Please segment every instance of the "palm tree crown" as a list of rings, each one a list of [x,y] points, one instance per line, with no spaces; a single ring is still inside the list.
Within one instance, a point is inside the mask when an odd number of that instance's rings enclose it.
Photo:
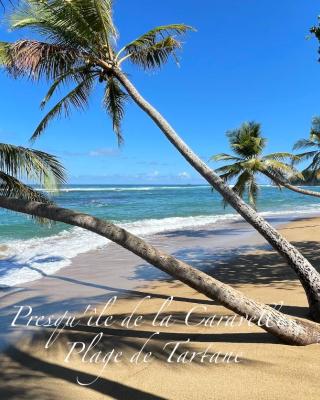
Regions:
[[[317,182],[320,177],[320,117],[313,118],[309,138],[305,139],[298,140],[295,144],[293,148],[294,150],[311,148],[312,150],[302,153],[298,155],[301,160],[311,160],[310,164],[302,171],[303,176],[307,182]]]
[[[27,179],[41,185],[46,188],[56,188],[61,184],[65,182],[65,176],[64,169],[57,159],[53,156],[44,152],[23,147],[9,144],[0,143],[0,196],[50,203],[50,201],[46,195],[23,183],[20,179]]]
[[[13,77],[24,76],[36,81],[43,78],[51,82],[51,87],[41,103],[41,108],[45,107],[57,90],[68,84],[74,85],[72,89],[50,110],[33,133],[32,139],[36,139],[45,129],[50,121],[54,118],[62,115],[68,116],[73,107],[83,109],[88,105],[89,97],[97,81],[104,85],[103,106],[111,117],[113,122],[113,128],[120,142],[122,141],[121,126],[127,94],[117,77],[115,73],[126,60],[144,69],[152,69],[161,67],[168,59],[170,55],[176,57],[176,50],[181,47],[181,42],[176,37],[193,28],[182,24],[174,24],[156,27],[118,50],[116,49],[117,31],[112,18],[112,0],[27,0],[18,6],[10,18],[11,29],[20,29],[27,28],[43,38],[43,41],[35,40],[19,40],[13,43],[0,42],[0,62]]]
[[[288,178],[299,176],[300,178],[300,173],[290,164],[285,160],[297,161],[297,157],[289,153],[284,152],[261,155],[266,145],[266,139],[261,136],[261,124],[254,122],[248,122],[241,125],[239,129],[228,131],[226,134],[229,140],[230,146],[235,155],[231,155],[224,153],[214,155],[211,159],[214,161],[231,161],[233,162],[215,170],[223,180],[228,181],[236,178],[236,182],[233,188],[234,191],[242,197],[247,192],[249,202],[254,208],[256,205],[259,187],[257,181],[257,175],[262,174],[268,177],[271,181],[279,186],[279,181],[288,181]]]

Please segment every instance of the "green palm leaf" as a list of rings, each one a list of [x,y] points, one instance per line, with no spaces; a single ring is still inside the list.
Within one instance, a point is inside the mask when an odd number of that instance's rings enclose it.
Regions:
[[[255,122],[243,123],[240,128],[226,132],[231,148],[236,155],[231,155],[224,153],[218,154],[210,158],[214,161],[234,161],[234,163],[222,166],[215,171],[226,181],[230,181],[235,178],[237,179],[233,189],[242,197],[247,190],[249,204],[250,203],[255,209],[259,190],[256,178],[259,174],[263,174],[281,189],[279,182],[289,182],[293,179],[304,179],[303,174],[294,167],[294,163],[301,161],[302,155],[294,155],[288,152],[280,152],[262,155],[263,150],[266,144],[266,140],[261,134],[261,125]]]
[[[23,147],[0,143],[0,169],[2,172],[20,179],[25,178],[31,180],[35,180],[39,183],[42,184],[47,188],[55,188],[64,183],[66,178],[64,169],[59,162],[56,157],[44,152]]]
[[[86,79],[88,72],[88,68],[89,67],[85,66],[84,67],[76,68],[77,69],[72,69],[63,74],[58,78],[56,79],[49,89],[45,97],[42,101],[39,108],[43,109],[50,100],[53,95],[56,91],[57,89],[66,84],[72,82],[78,84],[79,84]],[[97,71],[97,76],[99,72]]]
[[[89,95],[93,87],[94,82],[96,75],[89,75],[81,82],[71,91],[66,95],[50,110],[42,120],[36,129],[32,136],[30,140],[33,141],[45,130],[48,124],[51,120],[64,114],[65,118],[70,115],[72,107],[79,109],[85,109],[88,105]]]
[[[210,159],[210,160],[215,161],[241,161],[241,158],[237,157],[224,153],[218,153],[220,154],[213,155]]]
[[[314,142],[313,140],[307,139],[300,139],[294,144],[293,149],[293,150],[297,150],[309,147],[315,147],[319,146],[319,143]]]
[[[304,179],[302,173],[296,169],[291,165],[282,162],[277,160],[273,160],[269,159],[271,160],[266,160],[264,163],[264,168],[271,173],[275,172],[281,174],[281,176],[283,180],[297,179]],[[263,172],[263,168],[261,171]]]
[[[25,0],[18,4],[10,18],[10,28],[17,30],[27,29],[27,32],[36,35],[35,39],[25,40],[19,40],[13,43],[0,42],[0,64],[14,77],[26,77],[36,81],[43,79],[49,81],[51,85],[41,104],[41,109],[48,103],[59,88],[63,88],[67,84],[76,85],[49,112],[42,120],[32,136],[32,140],[36,139],[46,128],[51,120],[62,115],[67,117],[70,113],[71,107],[82,109],[87,106],[93,85],[95,79],[105,86],[103,103],[113,122],[113,127],[120,143],[122,141],[121,122],[124,116],[124,105],[126,98],[126,91],[119,75],[121,71],[121,63],[126,59],[144,68],[153,68],[162,66],[171,56],[176,57],[176,52],[182,45],[177,38],[193,28],[183,24],[173,24],[156,27],[125,46],[120,51],[116,50],[117,31],[113,22],[112,7],[113,0]]]
[[[18,198],[30,201],[37,201],[43,203],[51,204],[52,202],[45,194],[33,189],[29,186],[24,184],[19,180],[1,171],[0,172],[0,195],[7,197]]]
[[[30,201],[35,201],[52,204],[52,202],[46,194],[32,188],[21,181],[21,179],[26,179],[31,180],[47,189],[57,189],[61,184],[65,183],[65,171],[63,167],[55,157],[47,153],[23,147],[0,143],[0,195],[3,196],[22,199]],[[50,221],[40,218],[35,218],[41,223],[47,223]]]
[[[120,62],[128,58],[133,63],[145,69],[151,69],[160,67],[166,62],[171,54],[177,60],[175,51],[181,47],[181,42],[176,39],[174,35],[180,35],[185,33],[189,30],[195,30],[191,27],[183,24],[170,24],[172,25],[160,26],[151,30],[130,43],[121,49],[117,56],[118,58],[122,52],[126,55],[124,57]]]
[[[248,200],[249,204],[251,204],[252,205],[254,209],[256,209],[257,197],[258,197],[259,187],[255,178],[254,174],[251,174],[249,179],[247,181]]]
[[[5,65],[9,73],[15,77],[20,76],[25,76],[36,81],[42,78],[49,80],[58,78],[72,69],[80,66],[82,61],[79,57],[79,54],[73,50],[62,46],[33,40],[20,40],[12,44],[2,42],[2,50],[0,53],[4,54],[1,58],[5,58]]]
[[[234,191],[241,197],[243,197],[246,187],[251,178],[251,175],[249,171],[248,170],[244,170],[239,176],[233,188]]]
[[[312,158],[318,154],[318,150],[313,150],[315,151],[304,152],[306,153],[301,153],[297,155],[296,155],[299,159],[299,161],[308,160],[311,158]]]
[[[287,160],[297,162],[301,160],[301,158],[299,155],[295,155],[291,153],[287,152],[278,152],[274,153],[271,153],[262,157],[262,159],[269,160],[273,159],[279,161],[283,161]]]
[[[120,145],[123,140],[121,129],[121,123],[124,116],[124,105],[128,97],[126,93],[122,90],[118,82],[111,76],[108,79],[107,84],[105,90],[103,103],[112,120],[113,124],[113,129],[117,136],[118,142]]]
[[[266,140],[261,136],[261,126],[257,122],[251,121],[243,124],[239,129],[231,130],[226,133],[229,140],[230,145],[232,149],[238,156],[243,157],[251,157],[256,156],[261,153],[266,144]]]
[[[320,174],[320,117],[315,117],[312,119],[312,123],[309,138],[307,139],[301,139],[296,142],[293,148],[297,150],[298,149],[302,149],[311,148],[311,150],[297,155],[300,161],[313,159],[311,162],[302,172],[305,182],[310,182],[314,181],[315,183],[318,181]]]
[[[28,0],[23,5],[19,6],[17,10],[11,17],[11,25],[13,29],[28,28],[45,37],[50,41],[63,45],[71,46],[76,49],[89,49],[98,53],[108,42],[107,36],[116,37],[116,31],[112,20],[111,5],[111,1],[107,0],[75,0],[71,1],[57,0],[51,0],[50,2],[33,0]]]

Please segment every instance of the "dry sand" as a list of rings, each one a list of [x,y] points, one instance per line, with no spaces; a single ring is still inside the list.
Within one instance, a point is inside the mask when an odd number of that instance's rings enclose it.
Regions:
[[[232,317],[233,313],[184,285],[156,272],[147,278],[143,273],[147,267],[139,260],[115,247],[107,251],[115,261],[118,273],[122,265],[128,265],[128,259],[134,267],[126,280],[127,270],[122,270],[116,288],[106,286],[106,269],[95,268],[95,282],[87,268],[82,268],[80,260],[52,277],[48,277],[3,295],[0,300],[4,310],[2,314],[3,340],[14,338],[11,345],[1,354],[0,399],[61,399],[65,400],[82,399],[238,399],[319,399],[320,350],[318,345],[303,347],[286,346],[257,327],[243,323],[239,326],[237,318],[231,327],[223,323],[209,327],[203,326],[186,326],[185,319],[188,312],[195,307],[191,320],[193,324],[200,323],[203,318],[214,315]],[[307,305],[305,295],[296,277],[275,252],[265,246],[264,242],[255,235],[248,238],[251,231],[243,222],[221,232],[216,229],[188,231],[156,237],[152,240],[166,250],[177,253],[198,267],[203,265],[205,270],[224,282],[232,285],[254,299],[270,304],[283,302],[283,311],[294,316],[307,317]],[[44,346],[52,330],[31,329],[28,336],[25,329],[21,329],[19,341],[14,335],[19,330],[6,328],[14,314],[12,308],[14,304],[32,304],[35,314],[40,315],[42,310],[81,310],[88,303],[102,306],[114,294],[122,295],[110,311],[116,322],[110,327],[89,327],[84,324],[62,332],[53,346],[45,351]],[[291,241],[318,267],[320,259],[320,218],[311,218],[292,222],[282,227],[280,232]],[[113,349],[124,352],[119,363],[111,363],[105,369],[101,377],[89,386],[81,386],[75,382],[77,378],[83,383],[93,381],[99,375],[102,365],[85,362],[77,355],[71,356],[69,364],[64,361],[70,349],[70,342],[81,341],[88,345],[99,332],[103,332],[103,337],[91,354],[101,351],[102,355]],[[199,356],[190,363],[168,362],[172,347],[163,348],[167,342],[185,342],[189,337],[190,343],[184,343],[179,351],[202,352],[209,346],[209,353],[220,353],[214,358],[218,363],[201,362]],[[171,327],[157,326],[152,322],[168,296],[174,296],[174,301],[161,314],[161,318],[172,315],[174,323]],[[137,352],[153,332],[160,332],[146,345],[145,352],[152,351],[152,357],[148,363],[132,363],[129,358]],[[141,325],[127,330],[119,323],[141,303],[135,315],[144,315]],[[223,356],[231,353],[239,355],[239,363],[224,361]],[[234,258],[222,257],[222,250],[228,248],[233,254]],[[243,230],[241,238],[232,236],[235,229]],[[81,257],[83,267],[92,256]],[[152,299],[140,301],[148,294]],[[96,253],[96,265],[99,265],[99,257]],[[140,288],[134,288],[138,281]],[[106,256],[102,251],[101,259]]]

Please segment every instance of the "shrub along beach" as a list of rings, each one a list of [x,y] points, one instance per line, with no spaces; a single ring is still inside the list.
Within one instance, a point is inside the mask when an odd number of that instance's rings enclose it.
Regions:
[[[224,152],[213,155],[207,163],[189,147],[170,122],[147,100],[134,83],[135,67],[147,71],[156,71],[172,60],[177,62],[186,36],[191,41],[196,29],[190,24],[158,25],[135,39],[122,43],[115,23],[113,2],[108,0],[27,0],[5,5],[6,23],[14,33],[6,33],[0,44],[0,62],[5,81],[23,85],[27,77],[29,90],[36,90],[33,83],[50,84],[40,108],[53,104],[31,135],[31,147],[0,143],[1,332],[0,337],[2,368],[0,392],[6,398],[54,398],[180,399],[214,398],[229,399],[318,398],[318,360],[320,336],[320,277],[318,261],[319,199],[319,117],[312,117],[309,135],[301,133],[277,151],[264,151],[268,142],[260,122],[243,122],[239,128],[226,131],[232,154]],[[54,118],[70,116],[73,110],[86,110],[91,97],[99,99],[110,118],[119,146],[126,142],[126,129],[122,128],[126,108],[148,120],[154,135],[162,135],[166,147],[196,175],[200,183],[191,185],[189,172],[176,174],[175,184],[154,184],[160,173],[155,171],[144,178],[137,173],[134,184],[121,184],[121,175],[115,175],[115,184],[69,184],[65,168],[56,156],[33,148],[40,143],[46,130],[52,133]],[[121,157],[121,150],[113,151],[107,148],[84,152],[79,134],[62,121],[67,136],[60,145],[72,145],[63,155],[76,158]],[[210,155],[227,146],[223,133],[211,141]],[[315,43],[320,37],[320,27],[308,28]],[[87,146],[101,133],[93,130],[86,137]],[[164,166],[167,161],[142,161]],[[196,147],[205,146],[200,135]],[[147,149],[145,142],[140,139],[139,147]],[[217,161],[226,163],[217,167]]]

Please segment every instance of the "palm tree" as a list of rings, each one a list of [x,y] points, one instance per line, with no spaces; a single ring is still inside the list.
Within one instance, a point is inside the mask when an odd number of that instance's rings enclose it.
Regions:
[[[310,148],[311,150],[298,155],[301,160],[311,160],[310,164],[302,171],[302,173],[308,183],[317,182],[320,177],[320,117],[315,117],[312,119],[312,123],[309,138],[307,139],[301,139],[297,141],[294,145],[293,150],[305,149]]]
[[[297,345],[306,345],[320,342],[320,330],[319,325],[311,322],[292,318],[271,307],[252,300],[233,288],[179,260],[157,249],[140,238],[119,227],[108,221],[100,220],[89,215],[75,212],[71,210],[41,203],[3,197],[0,196],[0,207],[35,216],[65,223],[86,229],[102,236],[120,245],[161,270],[176,278],[210,298],[217,300],[225,307],[244,317],[249,321],[259,326],[287,343]]]
[[[13,43],[0,43],[0,51],[7,70],[13,77],[26,76],[35,81],[44,78],[53,82],[42,103],[42,108],[46,105],[58,89],[68,83],[74,87],[52,108],[39,124],[32,136],[33,141],[41,134],[53,118],[63,115],[69,115],[72,108],[83,109],[88,105],[88,99],[97,81],[104,86],[103,103],[113,122],[113,127],[120,143],[122,141],[121,126],[126,100],[130,97],[156,124],[181,154],[223,197],[251,225],[284,257],[297,274],[305,290],[309,303],[310,313],[314,319],[320,320],[320,276],[313,266],[303,257],[301,253],[284,238],[246,203],[211,169],[190,149],[161,114],[139,93],[122,69],[126,61],[146,70],[158,68],[167,62],[170,56],[176,57],[176,52],[181,46],[179,36],[193,29],[183,24],[174,24],[156,27],[118,50],[116,48],[117,31],[112,20],[112,0],[25,0],[11,16],[11,29],[28,28],[28,32],[35,31],[37,38],[41,36],[44,40],[32,39],[19,40]]]
[[[57,159],[53,156],[47,153],[40,151],[19,146],[8,144],[0,143],[0,195],[10,199],[14,198],[23,199],[29,201],[36,201],[51,204],[51,200],[43,193],[22,182],[22,179],[27,179],[41,185],[46,188],[55,189],[61,184],[65,182],[65,174],[64,169]]]
[[[279,152],[266,155],[262,154],[266,144],[266,140],[261,134],[261,125],[255,122],[243,123],[240,128],[226,132],[232,150],[234,155],[223,153],[215,155],[211,158],[214,161],[232,161],[232,163],[221,167],[215,170],[224,181],[228,182],[236,177],[236,182],[233,189],[242,199],[246,192],[249,202],[255,209],[259,188],[257,181],[257,175],[261,174],[269,178],[271,182],[280,188],[283,186],[289,189],[297,192],[314,196],[320,197],[320,193],[297,188],[289,183],[291,179],[304,179],[303,175],[293,167],[293,164],[301,160],[302,155],[295,155],[285,152]]]

